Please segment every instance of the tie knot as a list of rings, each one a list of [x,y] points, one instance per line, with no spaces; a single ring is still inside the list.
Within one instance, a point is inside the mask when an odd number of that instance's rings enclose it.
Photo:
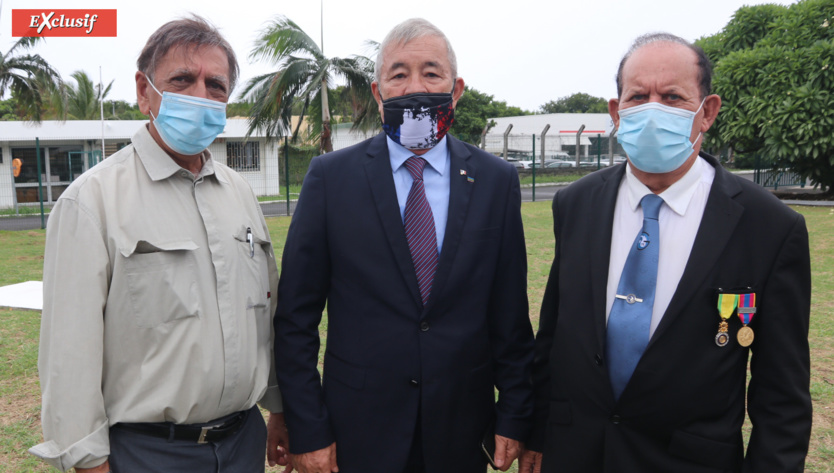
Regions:
[[[658,219],[659,211],[663,203],[663,199],[655,194],[648,194],[642,198],[641,203],[644,219],[651,219],[656,220]]]
[[[418,180],[423,180],[423,171],[426,164],[426,160],[422,158],[416,156],[412,156],[406,160],[405,165],[410,173],[413,179]]]

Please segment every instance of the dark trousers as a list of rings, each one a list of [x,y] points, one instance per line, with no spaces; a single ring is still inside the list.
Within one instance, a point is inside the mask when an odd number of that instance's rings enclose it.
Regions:
[[[264,473],[266,442],[266,427],[259,410],[256,406],[246,412],[242,427],[235,433],[220,441],[200,444],[195,442],[182,440],[170,440],[114,426],[110,430],[110,454],[109,461],[113,473],[150,473],[154,472],[187,473]]]

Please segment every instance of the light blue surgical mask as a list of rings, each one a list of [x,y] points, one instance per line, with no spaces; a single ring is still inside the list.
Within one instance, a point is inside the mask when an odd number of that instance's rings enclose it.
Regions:
[[[153,83],[149,81],[150,85],[162,98],[158,116],[154,117],[153,125],[166,145],[179,154],[190,156],[198,154],[205,150],[224,129],[226,122],[226,103],[203,98],[169,92],[160,93]]]
[[[694,143],[690,141],[694,118],[703,106],[704,100],[698,110],[694,112],[679,108],[667,106],[656,102],[651,102],[621,110],[619,112],[620,121],[617,134],[618,141],[622,144],[632,165],[642,171],[649,173],[667,173],[679,168],[693,153],[695,144],[701,137],[700,132]]]

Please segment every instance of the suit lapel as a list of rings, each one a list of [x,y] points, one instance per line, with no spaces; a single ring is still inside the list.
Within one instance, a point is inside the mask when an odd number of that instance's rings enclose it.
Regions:
[[[472,189],[474,184],[461,177],[460,171],[464,170],[469,177],[476,178],[477,170],[474,164],[469,159],[472,153],[458,140],[447,134],[447,141],[450,153],[450,193],[447,222],[443,240],[443,244],[432,286],[432,290],[424,312],[427,313],[435,304],[446,285],[461,238],[462,231],[467,214]]]
[[[375,137],[369,146],[367,153],[368,157],[364,162],[365,171],[379,217],[393,254],[405,283],[418,307],[422,306],[416,275],[408,247],[392,174],[392,170],[387,147],[386,134],[380,134]]]
[[[715,169],[715,176],[693,246],[683,274],[669,305],[647,347],[647,351],[685,309],[690,300],[703,283],[727,245],[743,212],[743,207],[732,199],[741,192],[741,188],[711,155],[701,154]]]
[[[599,212],[600,217],[596,220],[601,226],[591,229],[589,237],[589,244],[591,259],[591,288],[593,304],[593,313],[599,346],[604,348],[606,336],[606,319],[607,283],[608,277],[614,214],[619,187],[625,172],[625,165],[621,165],[615,173],[601,175],[604,182],[602,186],[596,186],[592,196],[589,213]]]

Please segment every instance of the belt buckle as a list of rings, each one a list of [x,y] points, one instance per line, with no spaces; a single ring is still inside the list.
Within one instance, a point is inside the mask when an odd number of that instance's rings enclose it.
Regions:
[[[213,429],[223,426],[220,423],[219,425],[207,426],[202,427],[201,430],[199,437],[197,441],[198,444],[204,444],[208,442],[205,439],[207,433]]]

